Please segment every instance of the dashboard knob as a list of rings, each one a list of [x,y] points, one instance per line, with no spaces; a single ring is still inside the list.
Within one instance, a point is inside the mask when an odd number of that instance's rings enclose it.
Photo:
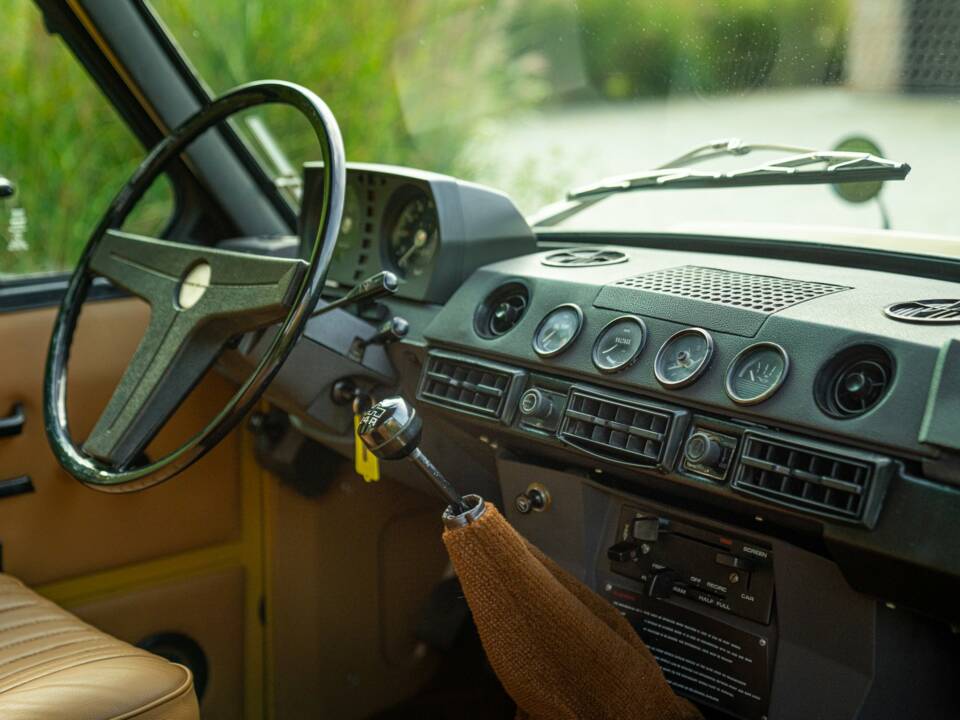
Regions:
[[[688,439],[684,448],[684,455],[689,462],[706,467],[718,467],[723,457],[723,447],[716,439],[703,432],[696,432]]]
[[[541,511],[546,510],[550,503],[550,496],[546,488],[538,483],[533,483],[525,492],[518,495],[515,499],[515,508],[522,514],[527,514],[533,511]]]
[[[520,399],[519,405],[519,409],[522,415],[529,418],[547,422],[553,414],[555,409],[552,400],[538,389],[532,388],[523,393]]]

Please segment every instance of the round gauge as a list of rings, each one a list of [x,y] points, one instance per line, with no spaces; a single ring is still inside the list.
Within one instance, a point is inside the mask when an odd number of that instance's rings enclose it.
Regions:
[[[789,361],[786,351],[779,345],[767,342],[751,345],[739,353],[730,364],[726,378],[726,392],[733,401],[742,405],[750,405],[762,402],[770,397],[779,389],[786,377],[789,367]]]
[[[689,328],[673,334],[660,348],[655,359],[655,374],[658,381],[665,387],[673,389],[685,387],[696,381],[706,370],[712,357],[714,349],[713,339],[707,331],[697,328]]]
[[[356,188],[353,184],[348,184],[345,191],[344,206],[340,228],[332,258],[337,259],[352,251],[357,245],[357,239],[360,233],[362,211],[360,197]]]
[[[422,188],[410,186],[395,196],[386,215],[388,219],[386,229],[387,251],[390,263],[399,274],[406,277],[418,277],[429,269],[439,246],[439,219],[434,201]]]
[[[612,373],[626,369],[636,361],[645,345],[647,333],[645,325],[641,319],[630,316],[624,316],[616,319],[605,326],[597,338],[593,347],[592,355],[593,363],[601,372]]]
[[[551,357],[560,354],[570,346],[580,333],[583,323],[583,311],[575,304],[565,304],[555,308],[542,319],[535,332],[533,342],[533,350],[542,357]]]

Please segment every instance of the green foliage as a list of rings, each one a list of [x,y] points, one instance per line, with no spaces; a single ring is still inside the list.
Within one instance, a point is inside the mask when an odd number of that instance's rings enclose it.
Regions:
[[[0,173],[12,180],[19,191],[14,198],[0,202],[0,275],[63,270],[73,266],[98,220],[117,191],[145,154],[123,122],[60,40],[45,31],[40,13],[29,0],[8,0],[4,4],[4,27],[0,35],[0,89],[4,105],[0,115]],[[170,189],[158,185],[141,204],[137,229],[147,232],[161,228],[170,214]],[[27,251],[11,252],[7,249],[12,238],[9,225],[14,206],[25,210]]]
[[[475,178],[498,161],[469,155],[469,144],[485,132],[485,121],[567,101],[629,100],[677,92],[738,93],[761,87],[820,84],[841,79],[847,0],[382,0],[151,0],[156,11],[215,95],[244,81],[269,78],[289,79],[308,86],[327,101],[341,124],[349,159],[409,165]],[[5,102],[0,118],[0,171],[18,184],[18,199],[0,206],[0,274],[68,269],[74,262],[103,210],[145,153],[59,39],[48,35],[31,0],[6,0],[4,29],[0,36],[0,84]],[[295,166],[318,155],[309,127],[294,111],[282,108],[257,109]],[[139,230],[158,232],[172,212],[170,187],[157,186],[138,209]],[[7,252],[9,211],[17,202],[27,211],[29,252]],[[532,183],[528,167],[517,180],[519,194]],[[250,141],[242,116],[234,124]]]

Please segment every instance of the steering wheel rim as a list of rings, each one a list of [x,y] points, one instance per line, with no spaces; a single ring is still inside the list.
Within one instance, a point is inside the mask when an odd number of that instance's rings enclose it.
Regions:
[[[64,469],[85,484],[100,491],[118,493],[141,490],[173,477],[204,455],[234,428],[260,397],[298,340],[322,291],[339,230],[343,208],[346,178],[345,155],[340,131],[332,112],[318,96],[297,84],[281,81],[260,81],[242,85],[220,96],[191,116],[154,147],[113,200],[91,236],[71,277],[55,320],[48,353],[44,384],[44,406],[45,428],[53,452]],[[298,282],[292,279],[284,299],[290,308],[256,367],[220,412],[183,445],[157,460],[139,467],[116,467],[81,451],[71,436],[67,416],[67,374],[70,350],[79,314],[95,274],[90,266],[105,238],[124,235],[116,231],[171,158],[180,154],[191,142],[237,112],[267,103],[294,106],[311,124],[321,147],[323,161],[322,208],[306,231],[302,228],[303,237],[314,236],[306,267]],[[213,248],[198,247],[198,252],[214,252]],[[218,255],[237,255],[217,250]]]

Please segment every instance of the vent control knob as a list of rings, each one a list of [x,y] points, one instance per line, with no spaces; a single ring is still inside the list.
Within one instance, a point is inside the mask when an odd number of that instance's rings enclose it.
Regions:
[[[695,432],[687,441],[684,448],[684,456],[689,462],[709,468],[718,468],[723,458],[723,446],[714,438],[703,432]]]
[[[550,398],[537,388],[532,388],[523,393],[520,399],[519,405],[519,409],[522,415],[529,419],[535,419],[544,422],[550,419],[555,410],[554,404]]]

